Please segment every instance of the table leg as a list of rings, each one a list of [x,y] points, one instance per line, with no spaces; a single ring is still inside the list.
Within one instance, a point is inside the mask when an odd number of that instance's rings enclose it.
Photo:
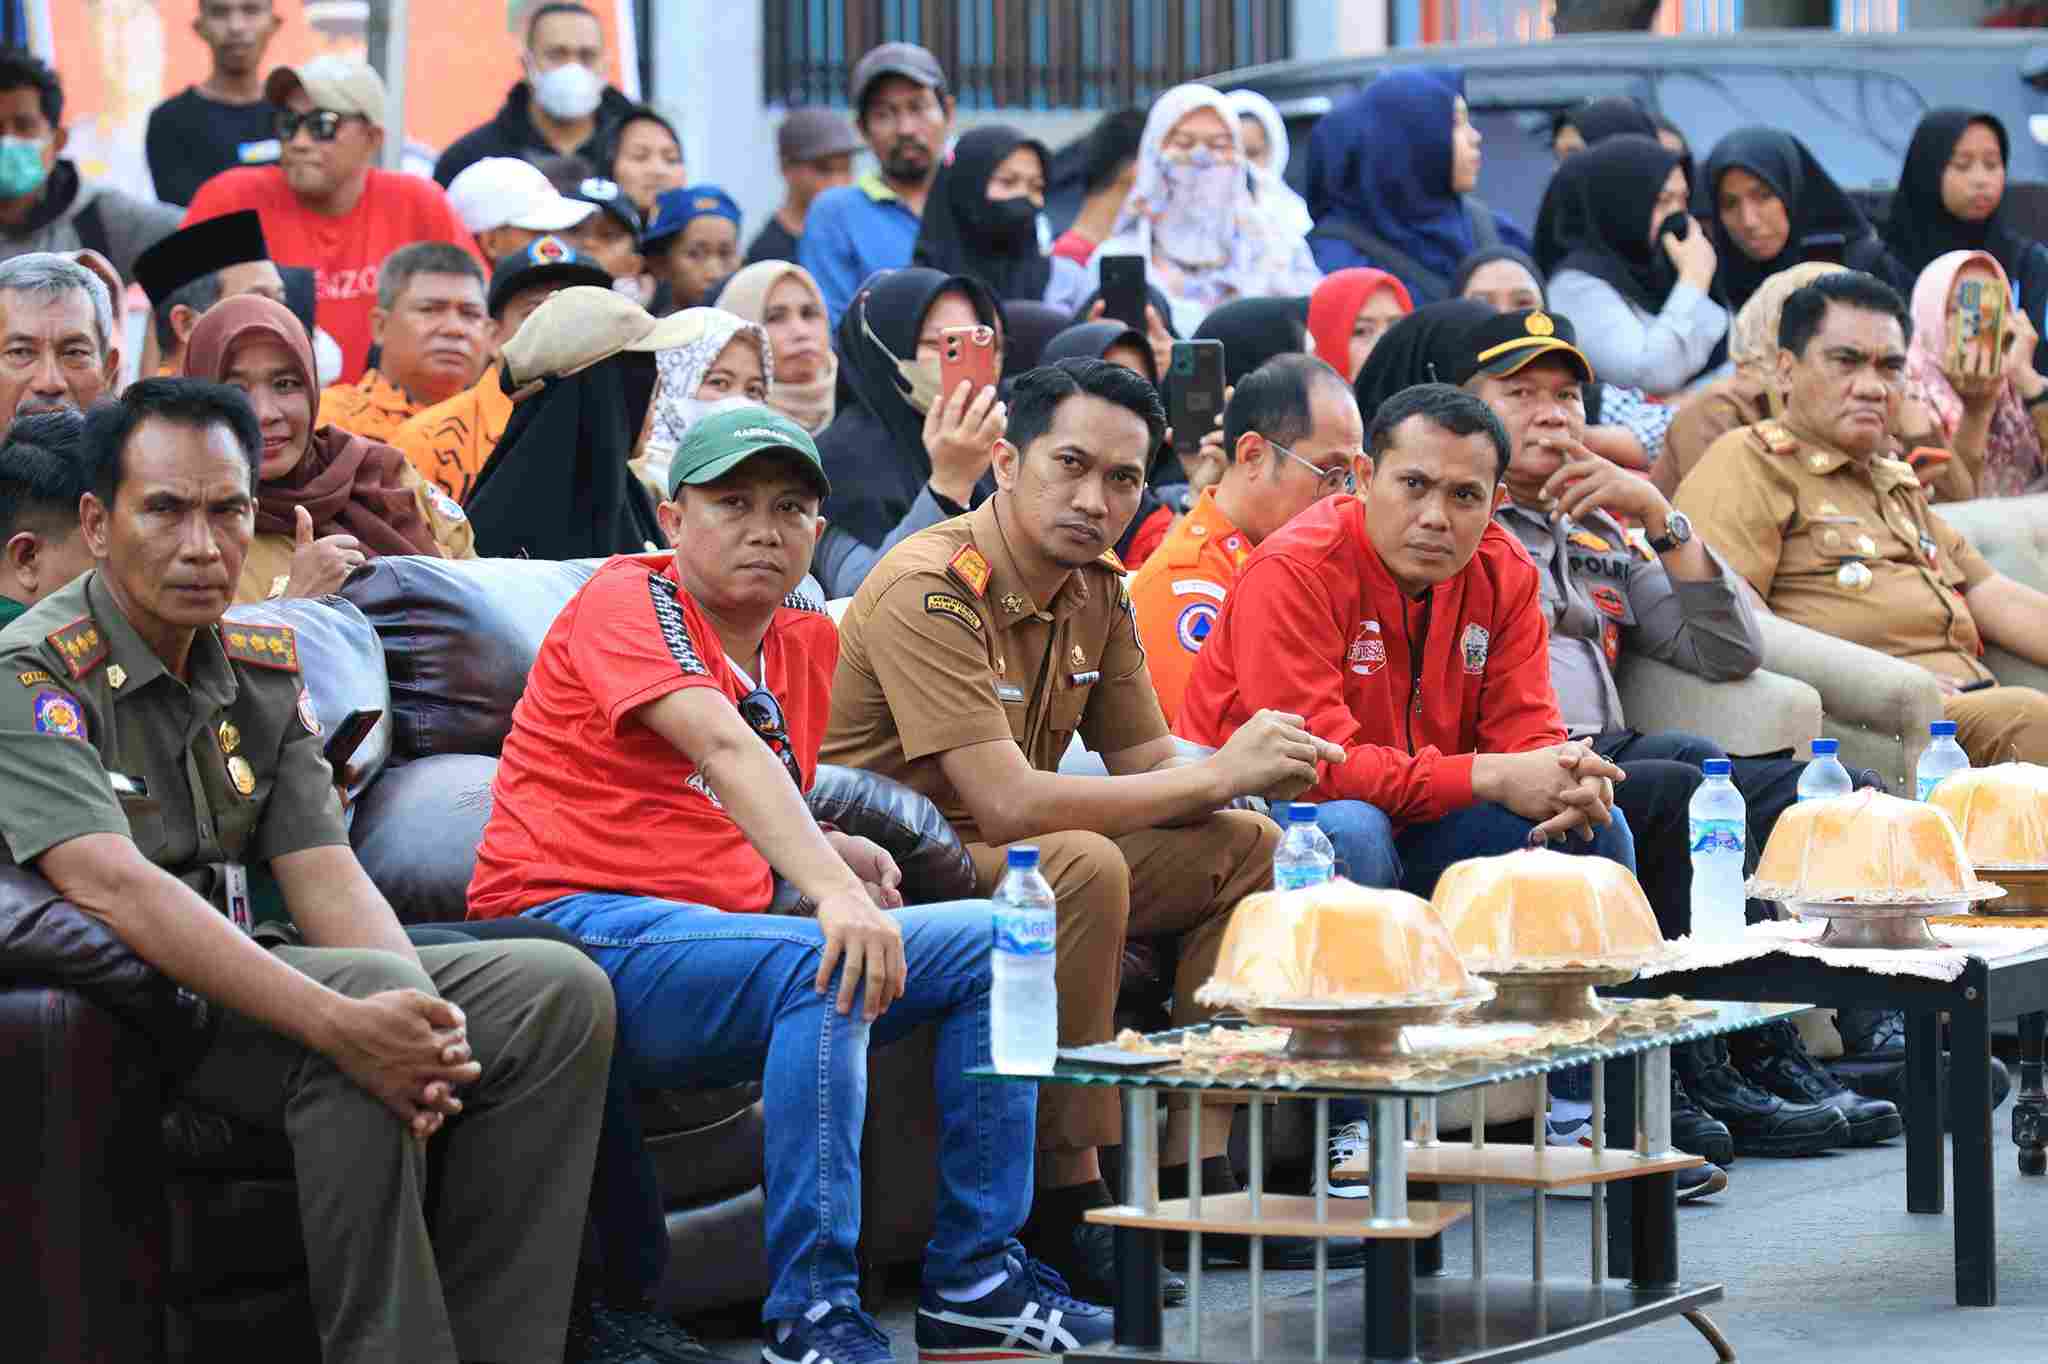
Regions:
[[[1406,1239],[1375,1239],[1367,1242],[1367,1266],[1364,1282],[1366,1302],[1366,1358],[1369,1364],[1406,1364],[1417,1359],[1418,1338],[1415,1305],[1415,1269],[1414,1242]]]
[[[2012,1139],[2019,1152],[2019,1169],[2023,1176],[2041,1176],[2048,1173],[2048,1092],[2044,1092],[2043,1071],[2044,1041],[2048,1041],[2048,1014],[2037,1012],[2020,1016],[2018,1023],[2020,1050],[2020,1079],[2012,1119]]]
[[[1934,1010],[1911,1011],[1906,1014],[1906,1075],[1907,1205],[1910,1213],[1941,1214],[1944,1210],[1943,1098],[1941,1081],[1939,1015]]]
[[[1951,1059],[1949,1076],[1955,1200],[1954,1221],[1957,1303],[1962,1306],[1996,1306],[1997,1300],[1996,1229],[1993,1172],[1990,1063],[1991,1055],[1986,973],[1981,963],[1974,960],[1965,975],[1965,1001],[1950,1012]]]
[[[1114,1339],[1118,1345],[1150,1350],[1159,1349],[1163,1341],[1162,1246],[1159,1231],[1118,1227],[1113,1235],[1116,1267]],[[1143,1212],[1157,1212],[1158,1129],[1156,1092],[1137,1087],[1123,1093],[1124,1127],[1123,1160],[1124,1203]]]
[[[1665,1288],[1678,1283],[1678,1259],[1675,1174],[1669,1172],[1636,1177],[1631,1180],[1631,1286],[1638,1288]],[[1640,1156],[1655,1157],[1671,1150],[1670,1048],[1660,1046],[1638,1056],[1635,1065],[1635,1150]]]
[[[1631,1150],[1636,1142],[1634,1126],[1637,1080],[1636,1065],[1632,1059],[1624,1058],[1599,1063],[1605,1075],[1606,1099],[1604,1121],[1607,1148],[1618,1151]],[[1607,1272],[1610,1277],[1627,1278],[1633,1274],[1633,1198],[1615,1197],[1607,1200],[1606,1219]]]

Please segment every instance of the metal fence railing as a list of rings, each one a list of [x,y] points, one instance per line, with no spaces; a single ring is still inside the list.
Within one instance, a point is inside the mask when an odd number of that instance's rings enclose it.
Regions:
[[[770,104],[846,104],[850,69],[869,48],[889,40],[913,41],[930,49],[943,65],[962,108],[1094,109],[1143,104],[1167,87],[1219,71],[1290,56],[1291,0],[767,0],[764,11],[765,93]]]

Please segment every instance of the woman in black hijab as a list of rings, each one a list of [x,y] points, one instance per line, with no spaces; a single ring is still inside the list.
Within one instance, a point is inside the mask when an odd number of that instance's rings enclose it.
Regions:
[[[1044,363],[1044,350],[1051,339],[1072,325],[1068,308],[1038,302],[1013,300],[1003,304],[1003,351],[1002,378],[1006,384],[1021,374]]]
[[[1884,240],[1910,284],[1935,258],[1956,250],[1985,250],[1999,261],[2042,341],[2036,348],[2035,368],[2048,367],[2048,247],[2019,233],[2002,213],[2010,146],[2005,125],[1990,113],[1944,107],[1925,114],[1911,139],[1883,231]]]
[[[1306,322],[1307,300],[1303,298],[1265,297],[1232,300],[1216,308],[1202,321],[1195,334],[1195,340],[1217,340],[1223,342],[1225,383],[1232,387],[1253,370],[1281,354],[1304,352],[1309,349]]]
[[[1495,314],[1496,310],[1477,300],[1453,299],[1422,306],[1392,325],[1371,352],[1352,385],[1360,411],[1368,427],[1381,404],[1396,393],[1420,383],[1453,383],[1467,359],[1464,338],[1475,324]]]
[[[1619,135],[1630,134],[1656,138],[1657,124],[1635,99],[1623,95],[1588,100],[1558,116],[1553,128],[1552,143],[1554,153],[1561,161],[1605,139]]]
[[[1562,163],[1546,191],[1538,219],[1535,256],[1547,277],[1550,306],[1573,322],[1585,353],[1602,380],[1657,395],[1678,391],[1707,365],[1727,331],[1728,313],[1708,297],[1718,259],[1710,240],[1686,212],[1688,187],[1677,155],[1649,137],[1627,134],[1607,139]]]
[[[1044,145],[1009,125],[987,125],[961,135],[931,189],[913,253],[913,264],[980,280],[997,299],[1043,301],[1068,307],[1086,290],[1086,272],[1072,260],[1047,255],[1040,230],[1050,158]]]
[[[1715,145],[1707,160],[1703,196],[1708,234],[1719,256],[1714,296],[1731,314],[1739,310],[1766,277],[1805,261],[1828,261],[1871,273],[1909,292],[1913,278],[1894,261],[1866,217],[1798,138],[1775,128],[1752,126],[1732,131]]]

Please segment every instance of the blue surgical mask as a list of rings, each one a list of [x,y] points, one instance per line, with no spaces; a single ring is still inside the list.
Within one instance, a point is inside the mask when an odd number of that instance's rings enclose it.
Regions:
[[[43,140],[0,135],[0,199],[20,199],[41,189],[48,171],[43,162]]]

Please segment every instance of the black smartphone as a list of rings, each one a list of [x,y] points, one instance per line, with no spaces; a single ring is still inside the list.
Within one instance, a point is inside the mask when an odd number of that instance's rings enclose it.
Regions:
[[[1148,334],[1146,316],[1147,294],[1145,260],[1141,255],[1104,255],[1100,272],[1100,296],[1104,306],[1103,318],[1120,322],[1143,335]]]
[[[1682,210],[1668,215],[1659,225],[1657,235],[1660,239],[1665,235],[1671,235],[1683,243],[1690,234],[1691,220],[1688,214]]]
[[[1958,689],[1959,693],[1968,693],[1990,688],[1999,684],[1995,679],[1986,679],[1963,684]]]
[[[1844,255],[1848,244],[1846,234],[1838,232],[1810,234],[1801,241],[1803,259],[1814,261],[1822,261],[1835,264],[1844,264]]]
[[[385,713],[380,709],[354,709],[339,723],[323,749],[323,755],[331,768],[338,772],[346,765],[374,729]]]
[[[1203,435],[1214,429],[1224,406],[1224,344],[1217,340],[1174,341],[1166,386],[1169,415],[1175,451],[1186,453],[1198,450]]]

